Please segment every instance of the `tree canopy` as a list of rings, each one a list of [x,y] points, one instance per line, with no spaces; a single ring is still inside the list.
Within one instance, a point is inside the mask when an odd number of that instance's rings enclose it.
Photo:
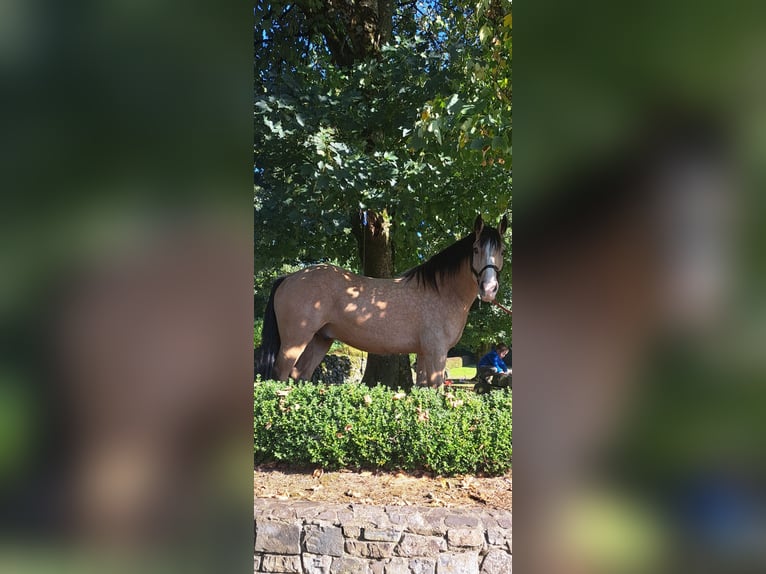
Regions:
[[[290,266],[329,260],[361,272],[365,255],[365,235],[359,231],[365,211],[374,215],[390,236],[393,274],[401,273],[466,234],[478,212],[495,225],[504,212],[511,216],[512,178],[511,111],[512,18],[510,1],[483,0],[476,4],[457,0],[433,2],[393,2],[382,0],[361,4],[336,0],[305,0],[293,3],[256,2],[255,33],[254,137],[256,314],[261,308],[271,280]],[[473,346],[498,337],[510,338],[510,318],[487,305],[470,316],[463,343]],[[499,300],[511,304],[511,237]]]

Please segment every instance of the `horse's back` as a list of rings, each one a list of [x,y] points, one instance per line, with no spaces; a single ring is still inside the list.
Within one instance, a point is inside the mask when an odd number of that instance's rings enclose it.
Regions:
[[[280,290],[283,295],[288,293],[292,296],[306,297],[315,302],[353,286],[360,285],[366,278],[331,264],[318,264],[306,267],[286,277],[283,285]]]
[[[310,323],[321,322],[332,313],[339,295],[359,284],[362,277],[336,266],[328,264],[320,264],[307,267],[287,276],[275,295],[275,306],[280,317],[280,328],[288,321],[298,321],[308,328]],[[313,325],[318,329],[321,325]]]
[[[402,279],[383,279],[364,277],[330,264],[322,264],[308,267],[288,276],[279,290],[275,303],[280,319],[280,331],[296,339],[319,332],[325,337],[339,339],[360,349],[381,354],[394,353],[417,352],[419,345],[419,302],[413,299],[413,292]]]

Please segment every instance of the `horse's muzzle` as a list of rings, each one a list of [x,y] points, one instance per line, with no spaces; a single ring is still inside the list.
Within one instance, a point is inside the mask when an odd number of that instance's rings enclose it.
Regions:
[[[490,302],[494,301],[498,291],[499,285],[496,281],[483,281],[479,286],[479,296],[482,301],[486,302]]]
[[[494,300],[499,288],[498,276],[500,270],[497,266],[490,264],[486,265],[479,271],[471,267],[472,272],[476,278],[479,289],[479,296],[482,301],[489,302]],[[492,270],[495,272],[489,278],[485,277],[485,271]]]

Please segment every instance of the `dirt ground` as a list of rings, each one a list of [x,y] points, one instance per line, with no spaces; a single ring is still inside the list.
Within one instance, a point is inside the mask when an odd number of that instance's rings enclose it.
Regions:
[[[257,466],[254,471],[254,497],[282,500],[303,500],[333,503],[355,503],[360,504],[498,508],[512,511],[512,479],[511,472],[499,477],[463,476],[446,478],[420,472],[415,473],[376,471],[355,472],[351,471],[326,472],[319,468],[297,470],[277,465]]]

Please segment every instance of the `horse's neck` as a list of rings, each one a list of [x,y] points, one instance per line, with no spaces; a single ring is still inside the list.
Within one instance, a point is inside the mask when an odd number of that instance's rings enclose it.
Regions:
[[[460,306],[466,315],[478,293],[478,287],[470,268],[470,263],[466,262],[459,272],[454,277],[443,280],[442,290],[449,294]]]

